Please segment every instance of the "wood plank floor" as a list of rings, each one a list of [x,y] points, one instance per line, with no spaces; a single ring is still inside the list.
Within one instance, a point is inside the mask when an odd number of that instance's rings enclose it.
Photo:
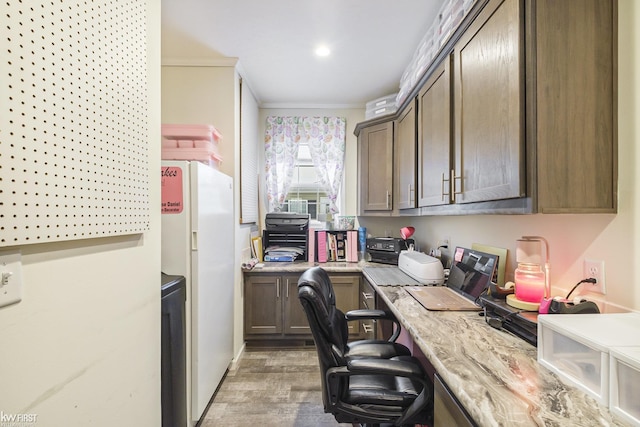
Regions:
[[[322,404],[320,376],[315,348],[305,349],[267,350],[247,349],[234,370],[230,370],[217,392],[211,405],[201,420],[200,427],[268,426],[281,427],[293,426],[297,427],[310,426],[351,426],[351,424],[338,424],[332,415],[324,413]]]

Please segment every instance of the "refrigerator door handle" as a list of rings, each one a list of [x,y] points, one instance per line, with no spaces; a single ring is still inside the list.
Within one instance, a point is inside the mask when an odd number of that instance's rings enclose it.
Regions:
[[[197,231],[193,230],[195,231],[192,231],[191,242],[191,248],[193,251],[197,251],[198,250],[197,237]]]

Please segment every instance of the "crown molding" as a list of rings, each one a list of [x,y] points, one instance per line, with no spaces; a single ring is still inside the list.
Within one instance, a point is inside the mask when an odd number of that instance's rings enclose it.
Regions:
[[[161,57],[161,66],[179,66],[202,67],[235,67],[238,63],[238,57],[217,57],[187,58],[165,57]]]
[[[325,104],[317,103],[319,104],[299,103],[267,103],[269,102],[260,104],[260,108],[265,109],[335,109],[365,109],[365,105],[361,104]]]

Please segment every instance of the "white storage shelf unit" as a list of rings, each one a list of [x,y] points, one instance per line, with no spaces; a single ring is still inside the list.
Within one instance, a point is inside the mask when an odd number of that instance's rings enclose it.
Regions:
[[[397,105],[401,105],[413,88],[420,80],[426,70],[441,49],[449,39],[450,35],[454,32],[477,0],[445,0],[442,5],[435,20],[425,34],[416,49],[412,59],[406,68],[400,80],[399,91],[396,99]]]
[[[635,347],[615,347],[610,350],[610,411],[622,419],[635,425],[640,427],[640,346]]]
[[[609,404],[610,378],[610,349],[616,347],[640,346],[640,313],[616,313],[614,314],[562,314],[540,315],[538,319],[538,362],[555,373],[564,381],[581,389],[605,406]]]

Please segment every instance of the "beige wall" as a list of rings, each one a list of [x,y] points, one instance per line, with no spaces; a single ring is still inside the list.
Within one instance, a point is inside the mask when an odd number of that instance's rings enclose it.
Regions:
[[[151,210],[150,230],[140,235],[21,246],[23,270],[23,298],[21,302],[0,309],[0,410],[5,414],[37,414],[36,426],[98,426],[110,427],[119,425],[156,426],[161,425],[160,383],[160,210]],[[149,0],[145,6],[148,13],[148,112],[151,140],[158,141],[160,137],[160,4]],[[160,180],[151,180],[150,206],[160,206]],[[149,144],[150,165],[159,165],[160,151],[158,144]]]
[[[640,273],[637,268],[640,251],[640,164],[640,153],[637,148],[640,142],[640,90],[637,77],[640,73],[640,38],[637,28],[640,28],[640,3],[633,0],[619,0],[619,7],[618,131],[619,159],[619,171],[618,188],[619,202],[617,215],[547,215],[501,216],[427,217],[399,219],[360,219],[374,235],[389,233],[394,236],[399,236],[399,228],[405,225],[413,225],[417,229],[415,236],[422,249],[427,250],[443,237],[449,237],[453,245],[468,246],[475,242],[508,248],[511,255],[515,249],[515,240],[524,235],[540,235],[549,239],[551,258],[551,282],[557,294],[564,295],[572,286],[583,278],[583,259],[605,260],[606,288],[606,310],[615,310],[619,306],[640,311]],[[509,256],[508,276],[512,277],[515,266],[514,256]],[[601,298],[597,294],[591,298]]]
[[[235,170],[234,156],[237,131],[236,116],[236,74],[234,65],[226,66],[173,66],[163,63],[162,70],[162,108],[161,119],[164,124],[207,124],[213,125],[224,135],[219,147],[223,160],[219,170],[230,176],[234,176]]]

